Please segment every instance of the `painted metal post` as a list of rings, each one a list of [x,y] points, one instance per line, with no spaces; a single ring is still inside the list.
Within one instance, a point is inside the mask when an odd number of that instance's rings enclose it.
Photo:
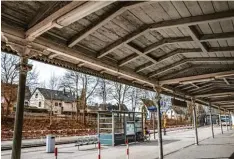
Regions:
[[[115,146],[115,123],[114,114],[112,111],[112,146]]]
[[[162,136],[161,123],[161,119],[160,104],[160,98],[161,98],[159,93],[158,91],[158,96],[156,97],[157,99],[156,98],[158,107],[157,111],[158,123],[157,127],[158,125],[158,139],[159,153],[159,159],[163,159],[163,151]]]
[[[155,135],[156,137],[155,130],[155,110],[153,113],[153,127],[154,139],[156,138]]]
[[[221,134],[223,134],[223,130],[221,118],[221,110],[219,106],[219,120],[221,132]]]
[[[196,107],[195,102],[194,104],[195,99],[192,99],[193,111],[193,122],[195,133],[195,145],[198,145],[198,138],[197,125],[196,112]]]
[[[213,125],[212,116],[212,112],[211,103],[209,103],[210,113],[210,122],[212,135],[212,138],[214,138],[214,132]]]
[[[22,133],[23,126],[24,108],[25,90],[27,72],[31,70],[32,67],[33,66],[28,64],[28,58],[23,56],[20,60],[20,64],[18,66],[20,71],[19,72],[19,80],[17,98],[17,102],[15,115],[14,130],[13,139],[12,154],[11,159],[20,159],[21,157],[21,151]]]
[[[231,112],[229,110],[229,122],[230,130],[232,130],[232,125],[231,116]]]
[[[98,138],[98,142],[100,142],[100,115],[98,111],[97,116],[97,132]]]
[[[227,117],[227,113],[225,109],[225,120],[227,132],[228,130],[229,132],[228,128]]]

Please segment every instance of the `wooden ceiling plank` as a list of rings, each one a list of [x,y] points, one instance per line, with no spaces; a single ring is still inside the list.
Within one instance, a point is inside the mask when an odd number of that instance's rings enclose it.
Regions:
[[[227,33],[222,33],[210,34],[206,34],[202,35],[199,37],[199,41],[203,42],[210,41],[226,40],[233,39],[234,37],[234,32],[229,32]]]
[[[196,95],[194,96],[195,98],[206,97],[211,97],[223,95],[234,95],[234,92],[222,92],[218,93],[208,93]]]
[[[212,14],[202,15],[174,20],[165,21],[149,25],[145,25],[141,27],[137,30],[126,36],[122,38],[121,38],[100,51],[97,57],[100,58],[101,58],[106,55],[113,51],[114,49],[118,48],[122,45],[128,43],[138,37],[142,35],[149,30],[155,30],[168,28],[175,27],[184,26],[182,27],[189,26],[204,23],[206,23],[216,21],[228,20],[233,18],[234,16],[234,12],[228,11],[230,12],[226,12],[216,13]],[[199,41],[193,33],[191,34],[194,38],[194,39]],[[201,46],[203,50],[205,50],[204,47]]]
[[[207,57],[205,58],[186,58],[182,60],[172,64],[172,65],[167,66],[155,71],[149,73],[148,76],[150,78],[154,77],[155,76],[171,69],[175,69],[174,68],[182,65],[189,62],[215,62],[230,61],[234,61],[234,59],[230,58],[222,57],[218,58],[214,57]]]
[[[40,18],[44,18],[42,17],[49,12],[50,12],[51,8],[52,10],[58,2],[54,1],[49,1],[41,8],[40,9],[32,20],[29,22],[28,27],[29,28],[30,28],[35,25],[38,21],[43,20]]]
[[[160,85],[169,84],[179,83],[183,81],[195,80],[202,79],[213,78],[226,76],[230,76],[234,75],[234,70],[229,71],[219,72],[213,73],[200,75],[194,76],[184,77],[172,79],[167,80],[163,80],[159,81],[159,83]]]

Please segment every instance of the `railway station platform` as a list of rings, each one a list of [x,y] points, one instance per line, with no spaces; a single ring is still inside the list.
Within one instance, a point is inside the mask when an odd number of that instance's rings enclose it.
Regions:
[[[214,139],[212,138],[211,131],[210,127],[204,127],[198,128],[199,145],[194,145],[194,130],[181,130],[174,132],[168,132],[166,136],[163,136],[164,154],[164,158],[169,159],[207,159],[220,158],[229,159],[233,158],[234,148],[234,131],[232,130],[226,131],[228,130],[224,129],[224,134],[219,134],[221,133],[220,128],[215,126],[214,129]],[[98,158],[98,150],[93,145],[89,145],[81,147],[79,152],[73,144],[67,144],[63,145],[58,145],[58,159],[71,159],[75,158],[84,159],[94,159]],[[157,139],[155,140],[153,139],[153,135],[151,135],[151,141],[147,142],[132,144],[129,145],[129,152],[130,150],[129,158],[132,159],[158,159],[158,152]],[[101,159],[121,159],[126,158],[126,145],[114,146],[116,147],[108,146],[102,146],[101,153]],[[21,159],[27,159],[29,158],[34,159],[53,159],[55,158],[53,153],[45,153],[45,146],[41,147],[38,147],[22,149],[22,154]],[[2,151],[1,158],[4,159],[9,159],[11,154],[10,150]]]

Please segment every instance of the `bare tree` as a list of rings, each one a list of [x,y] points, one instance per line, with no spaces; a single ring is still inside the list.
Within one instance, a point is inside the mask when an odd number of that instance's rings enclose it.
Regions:
[[[75,94],[76,102],[76,120],[78,121],[79,106],[80,104],[79,100],[80,90],[79,91],[80,86],[78,85],[80,85],[80,81],[81,73],[73,71],[68,70],[63,77],[61,83],[60,82],[60,87],[62,87],[70,89],[70,91],[74,93]]]
[[[130,91],[130,98],[132,109],[132,111],[135,111],[135,108],[139,105],[141,100],[140,99],[142,98],[143,94],[143,90],[140,89],[135,87],[131,87],[129,91]]]
[[[54,101],[55,95],[53,90],[57,90],[59,85],[58,77],[55,76],[53,72],[49,80],[47,87],[48,88],[50,89],[50,99],[49,103],[46,103],[49,108],[49,115],[50,121],[50,125],[51,127],[52,123],[53,118],[52,120],[54,108]]]
[[[86,123],[86,117],[85,119],[87,108],[87,102],[92,96],[94,92],[97,87],[99,82],[99,78],[98,78],[84,74],[82,76],[82,88],[83,98],[81,95],[81,107],[83,110],[83,123],[87,124]]]
[[[14,86],[12,85],[16,84],[16,86],[19,79],[19,72],[17,67],[16,66],[19,62],[19,57],[12,55],[4,53],[2,53],[1,56],[1,83],[7,85],[7,89],[5,89],[6,94],[2,88],[2,93],[4,97],[4,101],[6,102],[6,115],[10,114],[9,113],[9,108],[17,98],[17,87]],[[38,82],[39,72],[38,72],[35,67],[34,69],[30,71],[27,75],[26,85],[29,86],[31,92],[36,87],[38,86]]]
[[[29,88],[32,93],[34,89],[35,91],[35,88],[39,86],[39,80],[38,82],[39,76],[39,71],[38,73],[37,68],[34,67],[27,75],[26,84]]]
[[[18,65],[19,59],[18,57],[3,53],[1,55],[1,83],[6,85],[8,87],[2,87],[2,95],[3,95],[6,108],[6,115],[9,115],[10,108],[17,97],[17,94],[15,93],[16,89],[13,86],[18,80],[19,75],[16,67],[17,63]]]
[[[99,82],[99,78],[98,78],[84,74],[78,72],[72,71],[67,71],[62,80],[61,85],[62,86],[66,88],[70,89],[70,91],[75,93],[77,101],[76,105],[77,117],[77,121],[78,119],[78,113],[81,108],[83,111],[83,122],[85,122],[85,116],[87,101],[91,99],[93,94],[94,94],[95,90],[97,87]]]
[[[128,96],[127,91],[129,90],[130,86],[123,84],[115,82],[114,82],[112,91],[111,92],[112,97],[117,101],[120,112],[121,110],[121,105],[124,104],[126,99],[127,99],[127,94]]]

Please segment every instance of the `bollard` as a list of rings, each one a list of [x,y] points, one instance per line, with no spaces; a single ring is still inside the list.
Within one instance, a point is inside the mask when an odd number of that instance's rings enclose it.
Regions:
[[[101,145],[99,140],[98,145],[98,159],[101,159]]]
[[[57,159],[58,153],[57,147],[56,146],[54,151],[55,157],[55,159]]]
[[[126,152],[127,156],[126,159],[129,159],[129,147],[128,140],[126,140],[126,144],[127,148]]]

